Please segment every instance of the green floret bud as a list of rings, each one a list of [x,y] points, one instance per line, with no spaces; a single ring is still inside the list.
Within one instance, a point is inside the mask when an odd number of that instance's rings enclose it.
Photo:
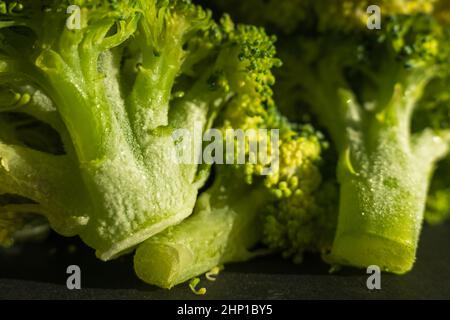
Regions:
[[[266,179],[266,185],[278,200],[268,207],[264,220],[263,241],[270,249],[282,252],[285,257],[292,257],[295,262],[301,262],[304,251],[325,253],[330,249],[336,226],[336,210],[328,205],[337,203],[336,186],[322,180],[322,176],[319,171],[320,167],[321,154],[328,146],[316,135],[310,133],[304,136],[291,138],[280,146],[280,170]]]

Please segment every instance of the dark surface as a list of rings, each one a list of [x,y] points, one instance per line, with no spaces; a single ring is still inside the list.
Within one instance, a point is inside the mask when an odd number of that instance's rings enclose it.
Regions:
[[[251,262],[227,266],[215,282],[209,282],[202,277],[201,285],[207,287],[207,295],[198,297],[194,295],[186,284],[180,285],[170,290],[163,290],[144,284],[134,275],[131,256],[123,257],[118,260],[106,263],[97,260],[92,251],[84,246],[77,239],[64,239],[53,235],[43,243],[16,247],[0,254],[0,298],[5,299],[176,299],[393,299],[397,298],[442,299],[450,299],[450,224],[442,226],[425,228],[423,232],[416,266],[412,272],[404,276],[383,274],[381,280],[382,290],[369,291],[366,286],[367,275],[364,270],[345,269],[337,274],[329,275],[327,266],[314,256],[307,256],[303,265],[294,265],[277,257],[261,258]],[[72,264],[80,265],[82,273],[82,289],[70,291],[66,287],[66,267]]]

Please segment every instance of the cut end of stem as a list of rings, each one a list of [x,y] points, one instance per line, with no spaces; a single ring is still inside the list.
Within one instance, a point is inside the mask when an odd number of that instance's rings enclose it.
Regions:
[[[348,265],[361,268],[366,268],[372,265],[376,265],[383,271],[399,274],[405,274],[411,270],[415,261],[416,252],[415,245],[370,234],[344,234],[336,237],[331,254],[327,259],[330,263],[344,265]]]
[[[137,276],[142,280],[150,284],[169,289],[180,282],[179,279],[183,272],[184,267],[188,264],[192,257],[187,250],[179,250],[171,246],[163,244],[155,244],[147,245],[144,242],[137,250],[134,259],[134,266]]]

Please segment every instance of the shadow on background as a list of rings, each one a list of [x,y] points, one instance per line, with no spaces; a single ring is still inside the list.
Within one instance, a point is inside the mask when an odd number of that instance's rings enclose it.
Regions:
[[[382,274],[382,290],[375,292],[367,289],[366,282],[368,276],[364,270],[345,268],[331,276],[328,272],[329,268],[317,255],[306,255],[303,263],[299,266],[277,256],[262,257],[253,261],[228,265],[215,282],[208,282],[202,277],[201,286],[207,287],[209,293],[203,298],[216,299],[309,299],[356,298],[360,299],[385,298],[450,298],[450,223],[442,226],[424,228],[418,254],[418,259],[413,272],[403,276]],[[29,243],[0,251],[0,298],[78,298],[149,299],[196,299],[186,283],[169,290],[163,290],[143,283],[134,274],[131,254],[106,263],[97,259],[92,249],[88,248],[77,238],[64,238],[52,233],[48,239],[40,243]],[[73,264],[80,266],[82,274],[82,289],[77,292],[66,289],[67,267]]]

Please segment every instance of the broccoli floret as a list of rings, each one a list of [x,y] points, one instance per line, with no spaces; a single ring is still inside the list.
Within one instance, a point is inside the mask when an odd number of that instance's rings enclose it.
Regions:
[[[247,89],[247,94],[232,99],[217,122],[223,133],[224,144],[230,143],[226,134],[231,129],[238,130],[279,129],[280,140],[268,142],[268,155],[266,159],[258,157],[258,161],[231,165],[215,164],[213,185],[202,193],[197,202],[193,215],[178,225],[172,227],[146,241],[138,247],[135,257],[135,269],[138,276],[146,282],[168,288],[206,272],[216,266],[227,263],[246,260],[261,254],[260,250],[252,250],[256,244],[262,241],[269,245],[270,250],[286,250],[290,239],[282,244],[278,242],[285,232],[295,233],[302,230],[296,226],[291,226],[280,217],[286,218],[312,214],[303,211],[315,207],[313,193],[320,185],[321,177],[318,167],[324,142],[320,135],[309,128],[296,128],[279,115],[272,100],[270,86],[273,82],[273,77],[269,71],[271,66],[279,63],[274,57],[273,39],[267,37],[262,29],[240,26],[230,32],[228,36],[236,42],[259,44],[252,50],[245,50],[239,55],[250,60],[249,78],[266,79],[261,87],[255,87],[251,81],[242,85]],[[249,137],[243,148],[246,158],[251,158],[252,154],[250,143],[270,138],[259,134]],[[314,245],[316,239],[311,239],[306,243],[296,244],[295,254]],[[285,224],[287,231],[273,230],[275,220]],[[235,146],[235,159],[239,158],[240,140]],[[263,175],[263,170],[272,167],[273,171],[267,175]],[[319,224],[313,223],[318,231],[322,231]],[[275,213],[275,207],[286,212]],[[293,198],[292,203],[282,204]],[[271,166],[277,162],[276,168]]]
[[[316,252],[325,256],[330,252],[336,229],[337,219],[337,211],[336,207],[338,196],[336,182],[332,179],[325,180],[323,176],[319,187],[305,191],[299,188],[290,196],[269,206],[264,221],[264,234],[263,241],[268,247],[277,251],[281,251],[284,257],[288,258],[292,258],[294,263],[302,263],[304,252]],[[294,185],[297,180],[294,175]]]
[[[198,125],[204,130],[210,128],[217,115],[230,99],[246,93],[241,83],[251,82],[258,88],[265,79],[248,79],[247,60],[236,53],[243,51],[251,55],[251,39],[244,43],[238,43],[228,37],[227,24],[219,25],[212,20],[210,12],[185,0],[126,0],[122,1],[100,0],[33,0],[11,1],[0,1],[0,113],[25,113],[57,130],[64,147],[62,154],[53,154],[26,144],[12,141],[8,126],[0,126],[0,182],[3,193],[14,194],[33,200],[36,213],[46,216],[56,231],[66,236],[79,235],[104,260],[111,259],[132,248],[144,240],[189,216],[194,208],[198,192],[209,175],[209,165],[179,163],[178,155],[183,147],[172,136],[173,131],[184,128],[192,132]],[[72,16],[65,13],[70,5],[73,10]]]

